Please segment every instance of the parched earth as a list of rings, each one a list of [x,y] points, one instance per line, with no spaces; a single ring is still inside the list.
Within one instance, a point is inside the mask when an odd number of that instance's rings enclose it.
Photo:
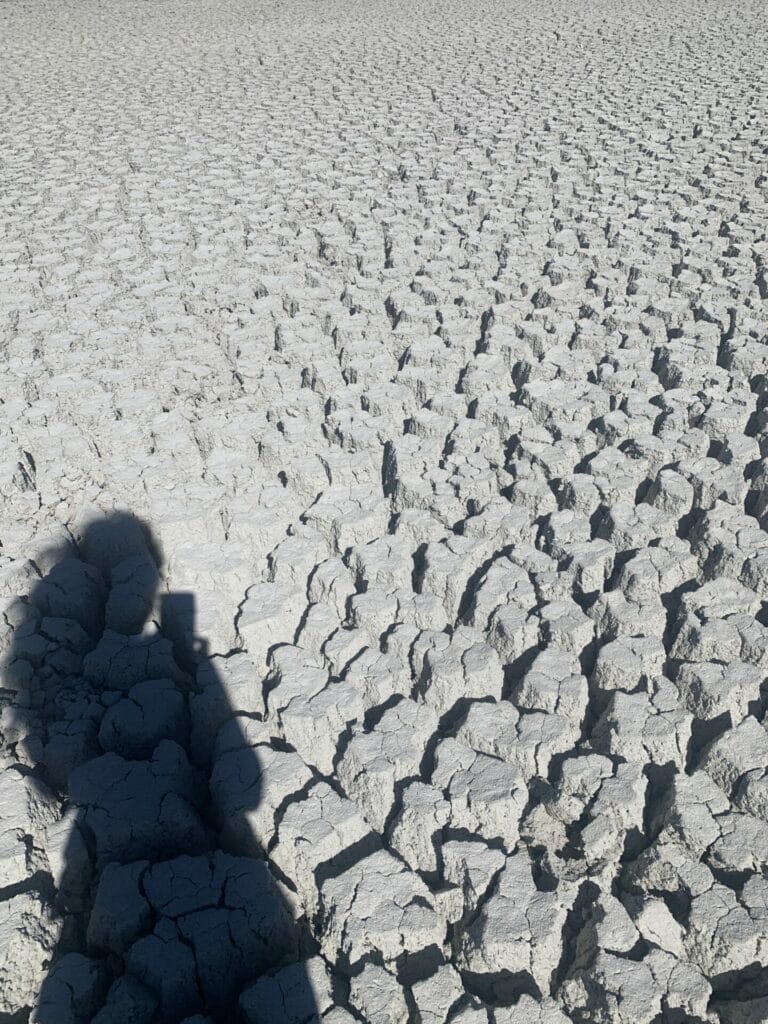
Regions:
[[[768,402],[768,21],[758,0],[519,0],[138,1],[6,0],[0,4],[0,592],[2,603],[0,831],[0,1021],[45,1024],[306,1024],[691,1024],[768,1022]]]

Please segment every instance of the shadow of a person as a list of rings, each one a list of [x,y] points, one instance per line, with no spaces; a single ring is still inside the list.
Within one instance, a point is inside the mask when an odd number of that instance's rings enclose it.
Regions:
[[[282,793],[271,794],[270,758],[280,756],[283,775],[287,753],[269,747],[259,715],[240,716],[207,645],[196,633],[195,596],[190,593],[161,593],[161,566],[156,543],[146,525],[131,515],[115,514],[89,523],[74,545],[51,557],[28,599],[28,620],[5,661],[9,671],[30,675],[33,690],[39,693],[39,733],[28,746],[27,764],[39,753],[39,764],[29,773],[64,801],[64,815],[48,822],[42,842],[53,881],[52,895],[63,922],[59,940],[31,1015],[31,1024],[163,1024],[242,1021],[248,1024],[302,1024],[328,1008],[328,978],[317,956],[297,902],[269,865],[265,853]]]

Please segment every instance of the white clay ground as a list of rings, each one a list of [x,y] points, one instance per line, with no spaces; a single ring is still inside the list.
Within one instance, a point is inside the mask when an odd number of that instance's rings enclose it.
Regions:
[[[757,1024],[768,1021],[768,238],[768,23],[759,0],[486,0],[221,0],[6,0],[0,4],[0,573],[3,650],[0,800],[0,1021],[45,1024],[303,1024],[313,1013],[327,1024]]]

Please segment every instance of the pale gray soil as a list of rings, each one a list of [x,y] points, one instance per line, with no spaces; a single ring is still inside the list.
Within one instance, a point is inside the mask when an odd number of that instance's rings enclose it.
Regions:
[[[36,2],[0,2],[0,581],[3,665],[0,687],[0,1021],[114,1024],[368,1022],[375,1024],[757,1024],[768,1021],[768,238],[768,27],[762,2],[421,0]]]

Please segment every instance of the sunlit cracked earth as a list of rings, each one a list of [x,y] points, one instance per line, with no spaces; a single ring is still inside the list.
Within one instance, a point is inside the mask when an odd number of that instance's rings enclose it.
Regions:
[[[349,1024],[757,1024],[768,1021],[768,489],[768,135],[767,23],[761,2],[287,0],[283,2],[2,2],[0,83],[0,586],[3,633],[0,804],[0,1021],[46,1024],[226,1024]]]

